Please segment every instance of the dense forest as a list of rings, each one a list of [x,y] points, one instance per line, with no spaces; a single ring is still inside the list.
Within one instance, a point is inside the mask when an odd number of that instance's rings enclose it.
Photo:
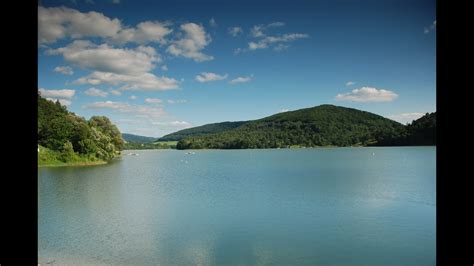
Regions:
[[[378,141],[377,145],[382,146],[399,146],[432,145],[436,145],[436,112],[431,113],[427,113],[422,117],[405,126],[401,133],[396,136],[394,136],[383,138]]]
[[[213,134],[233,129],[238,127],[250,121],[238,121],[236,122],[225,122],[209,124],[182,130],[166,135],[159,139],[159,141],[178,141],[187,137],[193,137],[206,135]]]
[[[128,143],[149,143],[154,142],[157,138],[142,136],[133,134],[123,133],[122,132],[122,137],[125,142]]]
[[[180,140],[177,144],[178,149],[231,149],[264,148],[309,147],[330,146],[383,146],[412,145],[436,145],[435,132],[436,126],[435,113],[429,114],[407,126],[375,114],[355,109],[329,105],[322,105],[316,107],[281,113],[258,120],[243,122],[235,128],[214,133],[187,137]]]
[[[39,164],[55,164],[80,162],[84,163],[110,160],[120,153],[124,146],[124,142],[118,129],[107,117],[101,116],[94,116],[87,120],[68,111],[66,107],[60,104],[59,101],[53,102],[38,95],[38,124]]]

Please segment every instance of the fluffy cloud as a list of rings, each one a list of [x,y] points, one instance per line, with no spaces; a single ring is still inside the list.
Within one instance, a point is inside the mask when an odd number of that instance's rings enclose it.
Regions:
[[[135,27],[124,27],[118,19],[112,19],[100,13],[92,11],[93,12],[83,13],[74,9],[63,7],[57,7],[47,8],[39,6],[38,11],[38,42],[41,44],[53,43],[60,39],[68,37],[75,39],[87,37],[98,37],[118,43],[124,43],[133,42],[142,44],[150,42],[166,43],[165,37],[170,34],[173,30],[169,28],[170,23],[166,22],[150,21],[145,21],[140,23]]]
[[[285,108],[278,111],[280,112],[278,113],[287,112],[290,110]]]
[[[155,68],[155,63],[161,60],[153,47],[145,46],[139,46],[134,49],[121,49],[112,47],[106,44],[96,45],[89,41],[77,40],[67,46],[62,48],[48,50],[48,54],[61,54],[66,61],[81,67],[94,70],[90,75],[74,80],[73,84],[86,84],[97,85],[102,84],[121,85],[121,90],[143,90],[147,91],[177,89],[179,82],[173,78],[163,77],[159,77],[149,72]]]
[[[235,26],[237,27],[232,27],[228,28],[228,33],[234,37],[235,37],[243,33],[243,29],[241,27]]]
[[[265,36],[264,32],[263,34],[264,26],[262,25],[256,25],[252,27],[250,33],[251,31],[251,36],[256,38]]]
[[[156,98],[146,98],[145,101],[146,103],[155,104],[160,104],[164,101],[163,100]]]
[[[219,75],[214,73],[206,72],[202,72],[201,74],[196,76],[195,79],[197,81],[202,83],[207,82],[221,80],[226,79],[228,76],[228,74],[223,75]]]
[[[129,98],[129,99],[134,100],[138,99],[137,98],[137,96],[133,95],[132,94]]]
[[[424,33],[427,34],[435,30],[436,30],[436,19],[429,27],[425,27],[424,29]]]
[[[346,84],[346,86],[351,86],[355,84],[356,83],[352,81],[348,81]]]
[[[165,37],[170,34],[173,30],[169,28],[170,23],[166,22],[150,21],[140,22],[135,28],[127,28],[120,31],[117,34],[110,37],[111,40],[118,43],[124,43],[133,42],[143,44],[150,42],[166,43]]]
[[[65,66],[59,66],[55,68],[54,71],[57,72],[61,73],[65,75],[73,75],[73,71],[71,67]]]
[[[89,104],[83,106],[84,109],[110,109],[115,111],[121,113],[135,117],[139,117],[147,119],[161,119],[166,117],[167,113],[161,107],[138,105],[132,105],[128,103],[121,102],[107,101],[101,102],[96,102]]]
[[[71,103],[71,101],[66,99],[50,98],[45,98],[48,100],[54,102],[59,101],[60,103],[61,104],[67,106],[69,106]]]
[[[134,76],[128,75],[123,75],[111,73],[103,72],[98,72],[96,71],[87,76],[78,79],[73,82],[75,84],[90,84],[95,85],[104,84],[108,84],[116,86],[121,85],[120,90],[152,91],[159,91],[164,90],[177,89],[179,85],[178,81],[172,78],[162,77],[158,77],[150,73],[146,73]]]
[[[86,95],[97,97],[105,97],[109,94],[108,93],[99,89],[93,87],[88,89],[85,92]]]
[[[48,43],[52,43],[60,39],[67,37],[75,38],[90,37],[113,37],[121,28],[121,22],[117,19],[111,19],[100,13],[92,11],[87,13],[82,13],[74,9],[63,7],[55,7],[47,8],[39,6],[38,9],[38,42],[41,44]]]
[[[62,55],[66,61],[84,68],[105,72],[110,72],[120,74],[129,74],[129,75],[142,73],[150,71],[155,67],[154,63],[161,61],[154,48],[146,46],[140,46],[134,49],[120,49],[111,47],[108,44],[96,45],[89,41],[77,40],[67,46],[62,48],[48,50],[48,54],[53,55]]]
[[[361,87],[363,88],[353,90],[349,93],[339,94],[336,95],[335,99],[344,101],[363,102],[387,102],[395,100],[398,96],[397,94],[391,91],[382,89],[378,89],[370,87]]]
[[[230,84],[245,83],[251,81],[251,77],[238,77],[234,79],[233,79],[229,82]]]
[[[387,116],[387,118],[394,120],[403,124],[406,124],[411,122],[425,115],[425,113],[413,112],[415,113],[404,113],[393,115]]]
[[[75,90],[68,89],[54,90],[48,90],[41,88],[39,90],[42,97],[51,98],[52,98],[71,99],[75,94]]]
[[[171,45],[168,47],[167,52],[175,56],[180,56],[192,59],[197,62],[212,60],[213,56],[206,55],[201,52],[211,41],[211,37],[207,34],[202,26],[194,23],[181,24],[180,29],[184,32],[184,36],[180,39],[173,41]]]
[[[191,127],[191,124],[185,121],[179,120],[165,112],[163,108],[159,106],[141,105],[130,104],[125,102],[105,101],[100,102],[95,102],[81,106],[85,109],[92,109],[97,111],[102,110],[109,110],[120,115],[118,120],[113,120],[119,127],[122,132],[129,132],[149,136],[155,136],[168,134],[175,131],[186,128]]]
[[[162,71],[168,71],[168,67],[165,65],[164,64],[161,68]]]
[[[259,40],[260,41],[254,42],[249,42],[248,45],[248,49],[250,50],[254,50],[268,48],[271,44],[275,44],[284,42],[285,43],[294,41],[298,39],[307,38],[310,36],[307,34],[296,33],[292,33],[290,34],[284,34],[280,36],[268,36]],[[288,46],[284,47],[287,48]],[[281,46],[280,49],[281,51]]]

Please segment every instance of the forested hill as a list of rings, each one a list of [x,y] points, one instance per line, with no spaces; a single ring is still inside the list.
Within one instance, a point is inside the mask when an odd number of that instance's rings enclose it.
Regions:
[[[68,111],[66,107],[62,105],[57,101],[56,103],[45,99],[38,95],[38,126],[39,164],[85,163],[101,161],[107,161],[115,157],[123,148],[124,142],[118,129],[107,117],[101,116],[94,116],[87,120]]]
[[[140,143],[150,143],[156,140],[157,138],[137,135],[125,133],[122,133],[122,138],[127,142]]]
[[[257,120],[246,122],[235,128],[216,133],[197,136],[191,136],[178,141],[177,149],[199,149],[203,148],[220,149],[271,148],[282,148],[294,146],[312,147],[323,146],[351,146],[358,145],[362,146],[375,145],[410,145],[404,142],[410,134],[407,127],[397,122],[372,113],[359,110],[331,105],[322,105],[316,107],[281,113]]]
[[[379,141],[379,145],[384,145],[388,146],[397,145],[403,146],[422,145],[436,145],[436,112],[431,113],[427,113],[422,117],[418,119],[413,121],[405,127],[402,133],[397,136],[393,138],[387,138]]]
[[[250,121],[239,121],[237,122],[223,122],[219,123],[207,124],[202,126],[181,130],[171,134],[166,135],[159,139],[159,141],[178,141],[187,137],[196,136],[200,136],[217,133],[233,129],[240,126],[245,123]]]

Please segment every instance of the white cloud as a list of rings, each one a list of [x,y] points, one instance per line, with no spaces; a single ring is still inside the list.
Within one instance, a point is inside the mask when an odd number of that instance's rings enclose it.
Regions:
[[[47,8],[40,6],[38,8],[38,43],[52,43],[60,39],[70,37],[75,39],[85,37],[110,37],[115,35],[121,28],[121,22],[117,19],[111,19],[100,13],[92,11],[87,13],[82,13],[74,9],[63,7],[55,7]]]
[[[425,113],[414,112],[412,113],[404,113],[393,115],[387,116],[387,118],[394,120],[403,124],[406,124],[411,122],[425,115]]]
[[[154,63],[161,61],[154,48],[147,46],[140,46],[134,49],[120,49],[111,47],[108,44],[96,45],[89,41],[77,40],[67,46],[62,48],[48,50],[48,54],[54,55],[61,54],[66,61],[81,67],[104,72],[108,72],[120,74],[130,74],[128,75],[138,74],[150,71],[155,67]]]
[[[263,49],[268,47],[268,44],[266,42],[262,42],[262,41],[260,42],[249,42],[248,45],[250,50]]]
[[[140,117],[146,119],[161,119],[167,116],[167,113],[161,107],[138,105],[132,105],[128,103],[120,102],[106,101],[101,102],[97,102],[89,104],[83,106],[84,109],[109,109],[114,110],[117,112],[136,117]]]
[[[186,58],[190,58],[197,62],[212,60],[213,56],[206,55],[201,52],[211,41],[211,37],[207,34],[202,26],[194,23],[181,24],[180,28],[184,32],[184,36],[181,39],[173,41],[171,45],[168,47],[167,52],[175,56],[181,56]]]
[[[48,98],[52,98],[71,99],[75,94],[75,90],[68,89],[54,90],[48,90],[41,88],[39,90],[42,97]]]
[[[240,48],[236,48],[234,51],[234,53],[235,55],[240,53],[245,51],[243,50],[245,49]]]
[[[138,99],[137,98],[137,96],[133,95],[132,94],[129,98],[129,99],[134,100]]]
[[[170,104],[176,104],[185,103],[188,101],[186,100],[182,99],[178,100],[175,100],[169,99],[166,101]]]
[[[352,86],[352,85],[356,84],[356,83],[352,81],[348,81],[346,84],[346,86]]]
[[[167,65],[164,65],[160,68],[164,71],[168,71],[168,69]]]
[[[183,121],[172,121],[162,122],[158,121],[156,122],[152,122],[153,125],[157,125],[160,126],[161,129],[183,129],[188,128],[192,126],[189,122]]]
[[[269,24],[268,23],[267,27],[278,27],[285,26],[285,23],[281,22],[274,22]]]
[[[146,103],[155,104],[160,104],[164,101],[163,100],[156,98],[146,98],[145,101]]]
[[[436,20],[434,20],[432,24],[428,27],[425,27],[424,29],[424,33],[427,34],[435,30],[436,30]]]
[[[81,67],[94,70],[91,74],[80,78],[74,81],[73,84],[86,84],[97,85],[102,84],[121,85],[121,90],[142,90],[149,91],[174,89],[178,88],[179,81],[164,76],[160,77],[148,72],[155,68],[155,62],[161,61],[154,48],[149,46],[139,46],[133,49],[122,49],[114,48],[106,44],[96,45],[89,41],[77,40],[65,47],[47,51],[50,54],[62,54],[65,60]]]
[[[276,51],[283,51],[289,48],[289,45],[286,45],[281,43],[277,45],[276,45],[273,50]]]
[[[387,102],[395,100],[398,96],[397,94],[389,90],[379,89],[374,88],[370,87],[361,87],[363,88],[353,90],[349,93],[339,94],[336,95],[335,99],[344,101],[363,102]]]
[[[280,112],[278,113],[287,112],[290,110],[285,108],[278,111]]]
[[[54,102],[59,101],[60,103],[61,104],[67,106],[69,106],[71,103],[71,101],[66,99],[52,98],[45,98],[48,100]]]
[[[130,75],[124,75],[104,72],[100,72],[96,71],[87,76],[78,79],[73,82],[75,84],[90,84],[94,85],[103,84],[110,84],[116,86],[121,84],[120,90],[152,91],[156,91],[176,89],[179,87],[179,81],[175,80],[175,79],[162,76],[163,77],[158,77],[151,73],[146,73],[134,76]]]
[[[59,66],[55,68],[54,71],[57,72],[61,73],[65,75],[73,75],[73,71],[71,67],[67,66]]]
[[[251,76],[247,77],[238,77],[234,79],[233,79],[228,83],[234,84],[241,83],[245,83],[251,81]]]
[[[263,24],[253,26],[250,32],[252,37],[257,38],[263,37],[267,35],[263,32],[268,28],[273,27],[278,27],[285,26],[285,23],[281,22],[274,22],[266,25],[261,25]]]
[[[108,93],[99,89],[93,87],[88,89],[85,92],[86,95],[97,97],[105,97],[109,94]]]
[[[38,40],[39,44],[53,43],[60,39],[69,37],[73,39],[77,39],[87,37],[98,37],[122,44],[132,42],[143,44],[149,42],[167,43],[165,37],[170,34],[173,30],[169,28],[170,23],[166,22],[152,21],[145,21],[140,23],[135,27],[124,27],[121,23],[119,19],[112,19],[100,13],[92,11],[87,13],[83,13],[74,9],[63,7],[57,7],[47,8],[39,6],[38,9]],[[121,1],[113,0],[115,4]]]
[[[209,22],[209,25],[212,27],[217,27],[217,24],[214,18],[211,18]]]
[[[265,36],[264,32],[263,34],[264,26],[262,25],[256,25],[252,27],[250,33],[251,31],[251,36],[256,38]]]
[[[197,81],[203,83],[203,82],[207,82],[221,80],[226,79],[228,76],[228,74],[223,75],[219,75],[214,73],[206,72],[202,72],[201,74],[196,76],[195,79]]]
[[[248,45],[248,49],[250,50],[254,50],[267,48],[272,44],[280,43],[283,42],[285,43],[294,41],[298,39],[307,38],[310,36],[307,34],[296,33],[292,33],[290,34],[284,34],[280,36],[268,36],[256,42],[249,42]],[[275,48],[281,51],[282,49],[283,48],[288,48],[287,44],[286,47]]]
[[[228,28],[228,33],[234,37],[235,37],[243,33],[243,29],[241,27],[235,26],[236,27],[232,27]]]
[[[110,90],[110,93],[116,96],[120,96],[122,93],[118,90]]]
[[[149,21],[139,23],[135,28],[128,28],[120,30],[118,33],[110,37],[111,41],[124,44],[125,43],[133,42],[143,44],[150,42],[165,43],[168,41],[164,38],[174,31],[169,28],[170,24],[169,22]]]

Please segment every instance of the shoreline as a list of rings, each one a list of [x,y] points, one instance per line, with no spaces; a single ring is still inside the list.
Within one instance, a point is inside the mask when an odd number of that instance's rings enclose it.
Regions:
[[[109,163],[106,161],[96,161],[92,162],[76,162],[66,163],[48,164],[38,164],[38,168],[43,167],[56,167],[75,166],[88,166],[99,165],[103,165]]]

